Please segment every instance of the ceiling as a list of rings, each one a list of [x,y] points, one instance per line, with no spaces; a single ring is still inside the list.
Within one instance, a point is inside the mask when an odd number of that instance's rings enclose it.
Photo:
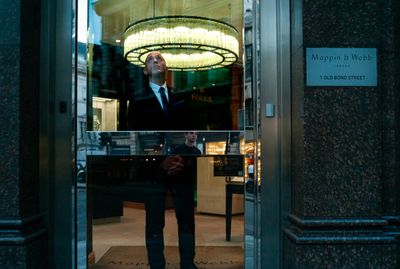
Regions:
[[[93,5],[94,10],[97,15],[101,17],[102,25],[102,42],[104,43],[123,46],[115,40],[122,40],[123,34],[128,25],[137,21],[155,16],[181,15],[205,17],[223,21],[232,25],[239,31],[239,40],[242,41],[242,22],[243,4],[242,0],[98,0]]]

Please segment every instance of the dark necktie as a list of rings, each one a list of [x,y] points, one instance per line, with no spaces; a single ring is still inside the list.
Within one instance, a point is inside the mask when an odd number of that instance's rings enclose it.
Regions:
[[[167,114],[168,112],[168,101],[165,93],[165,89],[162,87],[159,88],[159,94],[160,92],[162,103],[163,109]]]

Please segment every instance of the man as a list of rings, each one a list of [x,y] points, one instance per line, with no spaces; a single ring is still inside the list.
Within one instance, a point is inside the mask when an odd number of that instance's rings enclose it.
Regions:
[[[163,231],[165,224],[165,202],[166,194],[168,190],[172,191],[174,205],[178,227],[180,262],[180,269],[192,269],[197,268],[194,263],[195,251],[195,234],[194,211],[194,187],[196,179],[197,168],[196,156],[201,154],[200,150],[196,148],[197,132],[185,132],[185,143],[176,147],[166,159],[162,163],[160,167],[164,174],[160,179],[157,184],[153,184],[147,193],[145,201],[146,215],[146,244],[149,263],[151,269],[164,269],[166,263],[164,255],[164,250]]]
[[[148,54],[145,61],[145,65],[143,71],[144,75],[148,78],[149,83],[144,87],[144,96],[136,96],[130,100],[128,114],[128,129],[133,130],[171,130],[176,129],[177,123],[177,119],[175,111],[177,106],[174,101],[170,90],[166,83],[166,76],[168,71],[168,67],[165,60],[160,52],[155,51]]]

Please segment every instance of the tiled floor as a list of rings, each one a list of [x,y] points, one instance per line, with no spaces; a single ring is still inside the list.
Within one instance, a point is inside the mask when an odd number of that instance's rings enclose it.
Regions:
[[[96,261],[100,259],[111,246],[118,246],[129,245],[131,246],[144,245],[145,241],[144,237],[145,225],[144,221],[145,217],[145,210],[140,208],[125,207],[123,217],[121,217],[120,222],[116,222],[107,224],[96,224],[93,228],[93,248],[95,253]],[[232,217],[232,226],[231,241],[225,241],[225,216],[221,216],[204,214],[196,214],[195,218],[196,226],[196,245],[201,246],[243,246],[244,234],[244,226],[243,215],[237,215]],[[166,226],[164,232],[165,245],[177,245],[177,228],[174,209],[168,209],[166,212]]]

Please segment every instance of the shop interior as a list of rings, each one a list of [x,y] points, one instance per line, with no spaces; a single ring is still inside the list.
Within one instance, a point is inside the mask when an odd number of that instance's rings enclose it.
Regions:
[[[243,39],[251,40],[251,21],[247,20],[244,27],[244,10],[251,11],[251,1],[233,0],[190,0],[174,1],[148,0],[122,1],[99,0],[90,2],[87,9],[88,19],[88,38],[86,44],[78,43],[78,124],[77,159],[78,169],[77,185],[82,187],[82,203],[86,205],[85,220],[78,225],[78,232],[86,228],[84,242],[81,247],[86,253],[88,268],[106,268],[104,264],[112,264],[116,268],[142,262],[138,257],[127,258],[138,252],[145,258],[145,212],[142,191],[137,168],[143,166],[143,162],[152,161],[156,162],[165,155],[165,147],[179,145],[183,140],[183,130],[197,130],[197,147],[202,154],[196,157],[197,166],[195,187],[196,258],[201,262],[217,259],[219,263],[232,262],[232,268],[243,268],[246,242],[245,229],[246,218],[254,218],[252,210],[246,210],[245,188],[251,194],[257,189],[251,183],[254,176],[254,166],[259,170],[260,166],[254,164],[256,143],[253,109],[257,100],[253,100],[251,67],[252,44],[250,40],[243,43]],[[137,54],[130,54],[126,52],[129,28],[142,21],[174,16],[197,17],[205,18],[205,24],[212,22],[236,32],[237,50],[231,55],[232,50],[220,44],[202,45],[201,49],[212,46],[212,52],[218,54],[222,63],[203,67],[191,67],[187,69],[171,68],[167,76],[167,85],[174,89],[174,95],[187,101],[189,110],[183,111],[195,124],[189,128],[164,132],[148,130],[132,131],[127,127],[127,114],[131,98],[139,98],[144,80],[142,68],[134,58],[147,50],[166,48],[152,46],[139,49]],[[178,245],[176,218],[171,198],[168,194],[166,199],[164,236],[166,251]]]
[[[87,227],[89,265],[94,268],[105,263],[110,259],[119,260],[115,256],[131,253],[130,247],[141,247],[143,252],[145,244],[145,210],[143,202],[143,192],[134,167],[142,166],[142,160],[158,158],[163,158],[161,139],[166,133],[152,132],[91,132],[89,136],[93,139],[88,151],[87,162],[87,204],[88,208]],[[195,211],[196,247],[204,248],[217,247],[235,247],[232,253],[225,253],[227,260],[232,259],[235,263],[243,264],[244,254],[245,204],[243,190],[245,180],[253,177],[250,167],[253,163],[254,155],[254,143],[244,141],[243,132],[199,132],[197,146],[202,154],[197,157],[197,164],[195,194]],[[171,194],[166,197],[164,240],[167,247],[178,246],[177,224]],[[181,143],[183,136],[182,132],[168,133],[173,145]],[[134,155],[127,154],[133,147],[138,154]]]

